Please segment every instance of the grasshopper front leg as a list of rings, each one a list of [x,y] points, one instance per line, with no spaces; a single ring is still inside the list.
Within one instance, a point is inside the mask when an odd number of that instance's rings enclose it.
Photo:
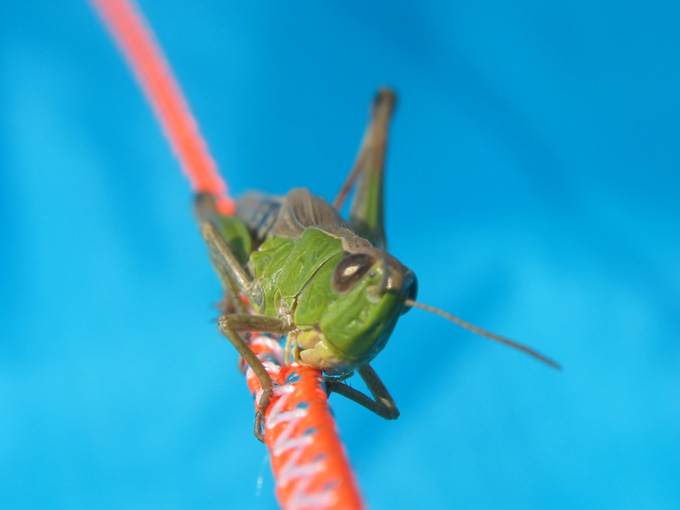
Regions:
[[[385,419],[392,420],[398,418],[400,414],[398,409],[392,397],[373,368],[367,364],[358,369],[359,374],[366,384],[373,397],[373,399],[359,391],[339,381],[327,380],[326,383],[328,391],[333,391],[344,396],[357,403]]]
[[[290,329],[282,319],[253,315],[231,314],[222,316],[218,320],[218,325],[221,332],[227,337],[258,377],[262,387],[262,392],[256,413],[254,427],[254,434],[263,443],[264,437],[262,430],[263,419],[273,392],[273,386],[271,378],[261,362],[245,340],[240,336],[238,332],[253,331],[286,334]]]
[[[238,332],[254,331],[283,334],[290,330],[290,326],[281,319],[241,313],[223,315],[218,320],[219,329],[230,341],[259,378],[263,390],[256,413],[254,428],[255,435],[260,441],[264,442],[262,427],[263,418],[273,392],[272,380],[261,362],[249,346],[247,342]],[[227,292],[235,303],[240,303],[239,294],[250,297],[252,279],[220,234],[218,228],[207,220],[201,227],[201,232],[209,249],[211,259]]]

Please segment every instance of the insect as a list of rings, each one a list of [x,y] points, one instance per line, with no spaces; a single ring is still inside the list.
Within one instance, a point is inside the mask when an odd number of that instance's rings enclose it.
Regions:
[[[396,94],[384,87],[377,92],[371,110],[369,122],[354,165],[333,206],[303,188],[291,190],[285,197],[274,197],[256,193],[247,194],[237,204],[236,214],[230,217],[219,214],[210,194],[197,194],[195,208],[212,263],[224,287],[223,313],[218,320],[219,328],[260,379],[263,391],[255,416],[254,433],[263,442],[262,423],[273,391],[271,378],[248,345],[248,332],[266,332],[285,335],[285,359],[323,371],[328,391],[342,394],[386,419],[395,419],[400,415],[396,404],[370,363],[384,348],[400,316],[417,307],[440,315],[476,333],[518,349],[556,368],[556,363],[527,347],[484,330],[438,309],[416,302],[417,280],[414,273],[386,251],[386,239],[383,224],[383,182],[389,123],[395,106]],[[355,370],[364,381],[372,398],[343,383]],[[339,210],[353,187],[354,195],[347,221],[341,217]]]

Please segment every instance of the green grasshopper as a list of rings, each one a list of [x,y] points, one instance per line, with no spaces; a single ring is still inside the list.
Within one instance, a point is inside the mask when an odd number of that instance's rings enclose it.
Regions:
[[[556,363],[526,347],[477,327],[447,313],[416,302],[417,282],[414,273],[386,251],[386,240],[383,225],[383,176],[389,124],[396,101],[394,91],[381,88],[375,97],[369,121],[354,167],[333,206],[303,188],[293,189],[284,197],[272,197],[256,193],[248,194],[238,202],[235,217],[218,214],[210,194],[197,194],[195,208],[212,263],[224,287],[223,315],[218,318],[219,328],[259,378],[263,389],[255,417],[255,436],[263,442],[262,421],[273,392],[272,380],[242,334],[255,331],[286,335],[285,360],[313,367],[324,372],[327,391],[342,394],[386,419],[395,419],[400,415],[394,401],[370,363],[385,346],[399,317],[415,306],[433,312],[477,333],[519,349],[555,367]],[[373,399],[342,382],[356,370],[364,381]],[[340,216],[339,209],[353,185],[356,189],[347,222]]]

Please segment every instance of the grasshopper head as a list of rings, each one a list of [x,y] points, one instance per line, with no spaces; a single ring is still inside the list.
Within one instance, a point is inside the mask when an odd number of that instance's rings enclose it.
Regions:
[[[300,334],[297,341],[301,351],[301,358],[308,364],[320,368],[330,375],[341,375],[357,368],[373,359],[384,347],[400,315],[411,309],[405,303],[407,299],[414,300],[417,292],[417,282],[414,273],[386,252],[374,248],[362,247],[329,260],[330,282],[326,271],[324,280],[329,287],[327,295],[331,298],[319,314],[314,331]]]

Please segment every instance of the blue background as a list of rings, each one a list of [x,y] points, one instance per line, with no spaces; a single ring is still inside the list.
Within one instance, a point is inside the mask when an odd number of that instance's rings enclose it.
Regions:
[[[418,273],[421,300],[540,349],[565,365],[561,374],[418,310],[405,317],[375,365],[401,408],[401,419],[388,423],[335,395],[331,405],[370,508],[530,508],[677,507],[680,503],[680,174],[680,9],[677,2],[433,2],[416,7],[406,2],[309,2],[213,3],[144,1],[141,5],[170,59],[209,144],[235,195],[255,187],[279,194],[300,185],[332,199],[352,163],[365,123],[370,98],[378,84],[392,84],[401,95],[390,148],[386,208],[391,251]],[[271,508],[276,506],[265,451],[252,435],[252,402],[236,366],[236,354],[211,323],[220,291],[193,219],[188,186],[128,70],[86,3],[25,1],[0,6],[0,507],[70,508]]]

